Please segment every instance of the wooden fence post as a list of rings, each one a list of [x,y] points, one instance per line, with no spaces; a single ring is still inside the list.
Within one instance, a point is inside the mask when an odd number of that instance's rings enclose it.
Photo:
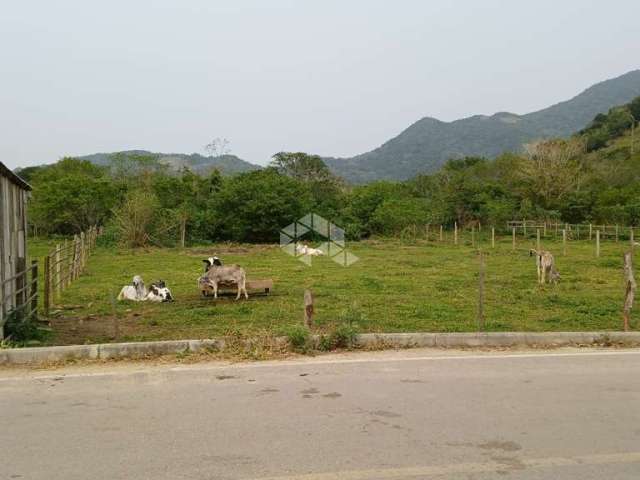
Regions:
[[[60,255],[61,245],[57,243],[54,256],[55,266],[55,285],[56,297],[60,300],[61,294],[61,262]]]
[[[479,254],[479,271],[478,302],[478,312],[477,316],[478,326],[478,330],[479,332],[484,330],[485,319],[484,318],[484,284],[485,270],[484,259],[482,251],[480,249]]]
[[[600,257],[600,230],[597,230],[596,233],[596,257]]]
[[[15,290],[16,292],[15,297],[16,313],[20,312],[22,316],[21,318],[25,318],[26,314],[27,284],[27,279],[26,258],[22,257],[18,257],[16,261],[16,269]]]
[[[633,260],[633,255],[632,250],[623,254],[624,264],[625,288],[625,300],[623,308],[623,328],[625,332],[629,330],[630,313],[633,306],[635,292],[637,285],[634,276],[632,260]]]
[[[516,250],[516,227],[512,227],[512,246],[513,250]]]
[[[50,259],[51,257],[47,255],[44,260],[45,260],[44,267],[44,310],[45,316],[49,317],[51,298],[51,278]]]
[[[444,238],[443,231],[443,225],[440,225],[440,242],[443,242]]]
[[[593,240],[592,239],[592,224],[589,224],[589,241]]]
[[[536,229],[536,248],[538,252],[539,250],[540,252],[541,248],[540,242],[541,244],[540,237],[540,228]]]
[[[78,277],[79,263],[79,255],[80,251],[79,244],[79,239],[78,235],[74,235],[74,239],[73,244],[74,248],[73,263],[73,280],[74,280]]]
[[[79,274],[83,272],[86,262],[86,239],[85,232],[81,232],[80,237],[80,265]]]
[[[495,248],[495,227],[492,227],[491,232],[491,242],[492,248]]]
[[[37,313],[38,307],[38,264],[37,260],[32,260],[31,265],[30,292],[29,294],[31,298],[30,316],[31,316],[33,320],[37,321],[38,317]]]
[[[458,231],[457,222],[454,222],[454,244],[457,245],[458,245]]]
[[[314,310],[314,301],[312,292],[307,288],[304,293],[304,324],[309,328],[313,327],[312,326]]]
[[[567,231],[566,229],[562,229],[563,249],[563,255],[567,256],[566,255],[567,237]]]
[[[619,240],[619,227],[616,223],[615,228],[615,242],[617,243]]]
[[[525,237],[527,236],[526,225],[526,219],[523,219],[523,236]]]
[[[543,225],[543,238],[546,238],[547,234],[547,222],[545,221]]]
[[[630,246],[632,252],[634,248],[634,231],[633,227],[630,227]]]
[[[475,227],[476,226],[472,225],[471,236],[472,247],[475,248]]]

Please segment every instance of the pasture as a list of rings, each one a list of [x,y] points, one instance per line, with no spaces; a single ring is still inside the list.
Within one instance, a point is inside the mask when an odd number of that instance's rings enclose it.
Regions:
[[[350,267],[343,267],[326,258],[314,258],[310,267],[284,253],[275,245],[241,245],[223,244],[183,249],[120,250],[98,248],[90,258],[86,272],[66,290],[52,312],[53,334],[48,343],[58,344],[198,338],[205,338],[233,333],[248,335],[272,335],[302,321],[303,289],[311,287],[315,296],[316,310],[314,330],[319,333],[332,331],[356,311],[359,318],[357,328],[362,332],[460,332],[477,330],[478,286],[479,264],[477,250],[468,245],[418,241],[382,240],[350,243],[348,248],[361,259]],[[484,303],[485,331],[549,331],[620,330],[623,297],[622,254],[628,242],[602,242],[601,257],[596,258],[593,243],[586,240],[569,242],[567,255],[563,257],[561,242],[543,241],[543,247],[554,252],[561,279],[558,285],[537,286],[535,262],[527,253],[536,241],[519,238],[518,248],[513,252],[510,237],[503,237],[491,248],[487,241],[482,244],[486,265]],[[195,282],[203,270],[202,258],[218,254],[226,264],[237,263],[246,268],[248,279],[271,278],[276,282],[274,290],[269,296],[252,296],[247,300],[236,301],[234,297],[201,298]],[[114,300],[123,285],[129,284],[134,274],[142,275],[147,284],[158,279],[166,280],[177,301],[163,304],[120,302]]]

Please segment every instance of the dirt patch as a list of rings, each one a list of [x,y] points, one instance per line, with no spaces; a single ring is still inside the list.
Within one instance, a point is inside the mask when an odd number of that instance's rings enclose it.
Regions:
[[[52,319],[51,324],[54,334],[54,340],[56,345],[66,345],[100,343],[107,343],[115,341],[119,338],[129,338],[138,336],[148,332],[151,327],[143,322],[140,316],[130,315],[118,319],[117,328],[113,316],[69,317],[64,317]],[[116,328],[118,332],[118,336],[116,336]]]
[[[494,450],[492,449],[501,450],[507,452],[512,452],[517,451],[523,449],[518,443],[511,441],[507,441],[493,440],[477,445],[477,447],[482,449],[489,450]]]

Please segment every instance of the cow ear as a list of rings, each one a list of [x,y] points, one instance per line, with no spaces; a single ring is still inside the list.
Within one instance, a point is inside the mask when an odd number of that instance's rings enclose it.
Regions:
[[[211,266],[211,261],[209,259],[205,259],[201,261],[207,265],[207,266]]]

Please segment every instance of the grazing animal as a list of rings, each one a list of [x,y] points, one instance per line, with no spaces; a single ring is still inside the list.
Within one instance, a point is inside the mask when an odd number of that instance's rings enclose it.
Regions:
[[[159,281],[152,283],[149,289],[149,291],[145,299],[145,300],[153,302],[171,302],[174,300],[172,295],[169,289],[164,281],[160,280]]]
[[[124,300],[137,301],[142,301],[146,300],[148,293],[143,280],[141,276],[137,275],[132,278],[132,284],[123,287],[118,295],[117,299],[120,301]]]
[[[204,293],[203,287],[208,286],[213,289],[214,294],[214,298],[217,298],[217,293],[219,284],[229,283],[236,284],[238,289],[236,299],[237,301],[240,297],[242,292],[247,300],[248,294],[246,288],[246,274],[244,269],[238,265],[223,266],[221,261],[216,257],[212,257],[204,261],[206,265],[205,270],[205,274],[198,282],[201,289]]]
[[[536,263],[538,279],[538,284],[545,284],[548,277],[549,283],[557,284],[560,277],[559,273],[556,269],[553,255],[549,251],[530,249],[529,255],[536,257]]]

